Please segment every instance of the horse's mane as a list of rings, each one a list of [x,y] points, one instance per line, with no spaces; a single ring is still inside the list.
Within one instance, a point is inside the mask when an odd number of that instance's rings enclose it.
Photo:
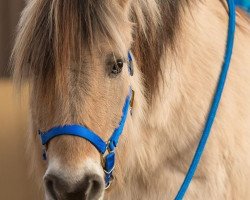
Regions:
[[[148,94],[149,100],[152,95],[158,88],[159,79],[162,75],[162,70],[160,67],[161,58],[167,48],[172,49],[170,50],[175,51],[175,45],[177,33],[179,28],[180,28],[181,12],[184,11],[184,6],[189,4],[189,0],[175,1],[170,0],[164,1],[159,0],[158,3],[159,21],[157,26],[154,25],[151,16],[147,12],[144,15],[146,26],[146,33],[137,28],[134,35],[135,40],[133,48],[136,56],[136,60],[141,70],[144,75],[145,81],[145,85],[148,90]],[[140,20],[135,18],[134,20],[136,24],[141,24]],[[136,12],[135,14],[132,16],[136,16]]]
[[[150,92],[154,91],[157,87],[158,80],[161,72],[160,65],[160,59],[166,46],[173,47],[175,39],[175,34],[180,19],[179,15],[182,5],[189,0],[178,1],[166,0],[167,1],[139,0],[133,0],[131,10],[131,22],[125,20],[122,16],[124,0],[111,1],[91,0],[54,0],[50,1],[37,0],[33,1],[28,1],[28,4],[23,12],[19,25],[18,33],[12,56],[12,62],[14,67],[14,77],[18,85],[27,78],[32,78],[39,79],[44,82],[55,79],[57,84],[63,86],[70,62],[81,62],[82,52],[83,47],[92,48],[100,35],[107,37],[107,39],[118,47],[121,51],[125,51],[125,47],[122,45],[123,35],[121,31],[117,28],[119,23],[124,22],[129,24],[134,23],[134,43],[132,48],[139,66],[144,74],[146,85]]]

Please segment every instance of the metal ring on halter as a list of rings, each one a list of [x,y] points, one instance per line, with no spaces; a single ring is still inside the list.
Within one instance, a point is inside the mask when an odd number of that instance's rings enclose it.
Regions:
[[[115,158],[113,157],[115,153],[115,149],[111,150],[109,146],[110,145],[110,141],[106,142],[106,150],[102,155],[101,153],[101,157],[103,169],[105,176],[105,180],[106,184],[105,189],[107,189],[111,186],[111,182],[112,184],[114,178],[112,174],[115,168]],[[112,162],[113,160],[113,164]],[[110,164],[111,162],[111,166]]]
[[[103,169],[105,174],[108,175],[109,175],[114,171],[115,167],[115,166],[109,171],[105,171],[107,170]]]
[[[102,161],[102,165],[105,166],[105,162],[104,162],[107,155],[109,155],[111,153],[115,152],[115,150],[110,150],[109,146],[110,142],[109,140],[107,143],[106,141],[106,149],[104,153],[102,155],[101,153]]]
[[[105,190],[109,189],[112,183],[114,178],[113,179],[113,175],[112,178],[109,182],[105,187]]]

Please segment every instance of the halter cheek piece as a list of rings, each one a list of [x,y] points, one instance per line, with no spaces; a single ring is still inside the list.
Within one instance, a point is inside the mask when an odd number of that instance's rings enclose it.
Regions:
[[[107,143],[101,138],[97,134],[83,126],[78,124],[72,125],[58,126],[51,129],[46,132],[39,131],[43,147],[43,159],[45,160],[47,159],[46,150],[46,146],[49,142],[51,140],[56,137],[60,136],[65,135],[75,136],[83,138],[90,142],[100,153],[102,158],[102,164],[105,175],[106,190],[109,187],[113,179],[113,171],[115,167],[115,148],[117,147],[119,139],[123,131],[129,110],[131,110],[133,104],[134,92],[130,86],[128,95],[126,98],[122,111],[122,116],[120,122],[118,126],[114,131]],[[133,57],[130,51],[128,54],[128,67],[130,75],[133,76],[134,71],[133,64]],[[132,110],[130,113],[132,114]]]

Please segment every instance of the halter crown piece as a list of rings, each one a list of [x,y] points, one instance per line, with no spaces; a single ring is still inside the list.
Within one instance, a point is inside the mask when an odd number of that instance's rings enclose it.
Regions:
[[[56,137],[64,135],[68,135],[80,137],[88,141],[99,151],[102,156],[102,162],[103,168],[105,175],[105,179],[106,189],[109,187],[113,179],[113,173],[115,166],[115,148],[117,147],[119,139],[123,131],[129,110],[132,109],[133,98],[134,92],[130,86],[128,96],[126,97],[124,105],[122,111],[122,116],[119,124],[108,141],[106,142],[95,133],[87,128],[81,125],[77,124],[61,126],[54,127],[46,132],[39,131],[43,147],[43,159],[46,160],[47,158],[46,151],[47,147],[46,146],[49,142],[51,140]],[[128,67],[130,75],[133,76],[133,58],[131,52],[128,52]]]

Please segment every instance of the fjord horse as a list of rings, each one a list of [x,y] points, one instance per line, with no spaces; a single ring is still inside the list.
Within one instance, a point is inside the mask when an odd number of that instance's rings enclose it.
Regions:
[[[185,176],[200,138],[214,93],[223,62],[227,35],[228,13],[226,0],[164,0],[28,0],[20,21],[12,58],[14,69],[14,79],[19,86],[26,80],[30,85],[30,124],[28,152],[34,174],[47,199],[128,200],[161,200],[174,198]],[[248,15],[238,10],[235,44],[231,65],[221,103],[207,146],[198,169],[186,195],[185,199],[190,200],[198,199],[207,200],[243,200],[250,199],[250,131],[250,24]],[[104,175],[99,152],[87,141],[78,137],[62,136],[52,139],[47,146],[47,163],[41,159],[42,146],[37,130],[45,131],[57,125],[79,124],[93,131],[107,141],[119,122],[122,114],[122,108],[130,87],[135,91],[132,115],[128,115],[123,132],[116,151],[116,165],[113,182],[109,189],[105,190]],[[133,54],[134,75],[130,76],[127,69],[127,51]]]

